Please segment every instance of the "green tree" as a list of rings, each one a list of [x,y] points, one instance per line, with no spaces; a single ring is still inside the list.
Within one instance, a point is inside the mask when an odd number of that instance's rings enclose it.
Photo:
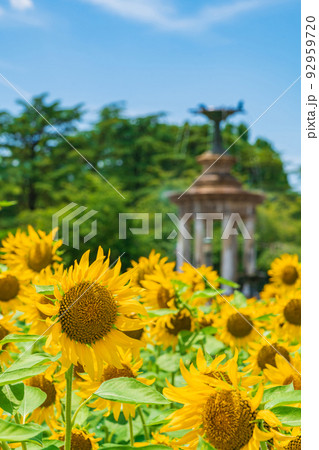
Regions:
[[[42,94],[31,99],[31,106],[26,102],[21,100],[17,102],[21,107],[21,113],[16,117],[7,112],[0,112],[1,178],[3,191],[9,193],[8,188],[14,186],[13,192],[19,203],[20,207],[32,210],[49,203],[52,197],[52,192],[60,187],[62,180],[66,179],[66,169],[68,157],[74,150],[61,144],[64,140],[62,136],[70,136],[76,132],[75,124],[82,116],[81,104],[70,109],[62,108],[59,101],[47,102],[47,94]]]
[[[123,262],[126,267],[130,260],[147,254],[153,247],[173,259],[176,241],[165,239],[173,228],[165,213],[176,211],[176,207],[169,202],[168,193],[173,190],[184,191],[202,171],[195,157],[211,148],[212,130],[209,124],[200,125],[187,122],[181,125],[168,124],[163,113],[134,118],[126,117],[124,103],[109,104],[102,109],[96,122],[85,130],[76,130],[77,123],[82,117],[83,111],[81,105],[68,109],[63,108],[59,102],[48,102],[44,93],[31,101],[33,105],[55,128],[50,127],[47,123],[34,109],[22,101],[19,115],[15,116],[5,112],[0,113],[0,185],[3,200],[18,202],[13,206],[1,210],[2,236],[9,230],[14,231],[16,227],[30,223],[38,228],[51,229],[51,215],[71,201],[98,211],[98,234],[86,244],[82,244],[81,252],[89,248],[96,249],[100,244],[105,248],[111,247],[114,259],[125,252]],[[300,196],[292,190],[280,155],[266,139],[251,140],[245,124],[235,125],[227,124],[222,131],[225,146],[237,159],[233,172],[247,189],[259,189],[267,195],[265,203],[258,208],[258,220],[257,235],[259,267],[266,270],[272,258],[283,251],[293,252],[298,251],[300,223]],[[118,216],[119,212],[150,212],[150,232],[148,236],[128,234],[128,239],[118,240]],[[154,240],[154,213],[163,213],[163,239]],[[66,260],[70,262],[79,256],[77,250],[65,246]],[[90,223],[81,227],[82,239],[90,230]],[[103,178],[111,182],[123,195],[123,200]],[[81,155],[97,169],[102,177],[85,161]],[[218,267],[219,261],[217,257],[213,263]],[[66,136],[68,144],[59,133]],[[218,248],[218,241],[213,247]]]

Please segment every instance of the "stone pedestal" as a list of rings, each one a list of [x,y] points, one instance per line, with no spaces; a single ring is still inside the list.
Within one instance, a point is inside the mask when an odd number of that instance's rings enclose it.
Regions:
[[[203,173],[189,189],[183,193],[169,195],[171,200],[179,206],[181,218],[185,213],[192,213],[194,225],[194,244],[192,253],[192,241],[188,241],[179,235],[177,246],[178,250],[177,267],[181,266],[186,259],[191,262],[197,267],[203,264],[212,265],[212,246],[207,237],[206,221],[202,218],[207,214],[213,213],[223,217],[223,231],[232,213],[239,214],[249,234],[251,239],[244,239],[243,250],[243,258],[244,276],[250,277],[254,275],[256,270],[256,257],[254,237],[256,206],[263,202],[264,195],[244,190],[241,184],[231,173],[232,167],[236,160],[231,156],[206,152],[197,158],[198,162],[203,166]],[[221,266],[220,271],[222,277],[237,282],[238,272],[238,243],[236,235],[229,235],[227,239],[222,240]],[[198,213],[200,218],[195,218]]]

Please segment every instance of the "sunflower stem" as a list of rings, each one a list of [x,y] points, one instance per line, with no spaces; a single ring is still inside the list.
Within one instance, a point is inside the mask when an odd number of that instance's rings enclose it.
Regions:
[[[143,427],[145,439],[148,440],[149,440],[150,436],[149,437],[149,433],[145,420],[144,415],[140,406],[137,409],[140,416]]]
[[[20,424],[20,420],[18,414],[15,414],[14,417],[15,422],[18,424]],[[22,450],[27,450],[27,444],[25,442],[21,442],[21,444]]]
[[[9,446],[5,441],[1,441],[1,445],[4,450],[11,450]]]
[[[134,446],[134,436],[133,427],[133,423],[131,415],[129,415],[128,423],[129,423],[130,439],[130,445],[133,446]]]
[[[66,409],[65,413],[66,417],[65,426],[65,450],[71,450],[71,437],[72,425],[71,421],[72,403],[72,388],[73,368],[73,364],[71,364],[65,375],[66,381]]]
[[[73,428],[75,421],[76,417],[82,407],[89,402],[90,399],[92,398],[93,394],[92,395],[82,402],[76,410],[72,418],[71,425]]]

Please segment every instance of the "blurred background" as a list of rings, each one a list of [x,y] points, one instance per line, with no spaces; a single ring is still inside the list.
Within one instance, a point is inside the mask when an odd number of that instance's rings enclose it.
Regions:
[[[228,152],[238,158],[233,173],[248,189],[265,192],[267,200],[258,207],[257,234],[257,261],[259,270],[266,271],[274,257],[285,252],[300,254],[300,181],[299,177],[300,151],[300,82],[289,88],[299,76],[299,28],[300,6],[297,0],[213,0],[188,1],[182,0],[57,0],[53,3],[48,0],[3,0],[0,4],[0,39],[4,44],[0,58],[0,178],[1,200],[17,202],[1,210],[1,238],[18,227],[25,228],[28,223],[49,232],[53,213],[72,202],[97,211],[97,235],[81,247],[81,253],[88,248],[111,247],[114,259],[125,251],[124,265],[155,248],[174,260],[176,240],[155,240],[153,231],[149,236],[129,235],[126,241],[118,240],[118,212],[177,212],[167,197],[169,191],[186,189],[201,172],[195,158],[210,147],[213,130],[203,118],[191,114],[188,110],[199,104],[234,106],[243,99],[246,113],[236,115],[223,127],[222,134],[226,148],[242,135]],[[79,257],[78,250],[64,245],[66,262]],[[81,154],[124,195],[125,200],[83,159]],[[163,216],[164,235],[171,231],[171,221]],[[90,223],[80,228],[84,237],[90,230]],[[213,264],[219,269],[219,250]],[[220,243],[217,238],[213,245],[217,250]]]

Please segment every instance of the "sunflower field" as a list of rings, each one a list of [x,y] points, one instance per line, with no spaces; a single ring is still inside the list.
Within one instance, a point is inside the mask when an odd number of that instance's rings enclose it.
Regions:
[[[63,265],[62,242],[53,240],[53,234],[29,227],[27,232],[19,230],[3,239],[1,248],[0,285],[0,363],[0,449],[46,450],[147,449],[254,450],[280,449],[295,450],[301,448],[300,409],[301,370],[300,349],[301,306],[300,283],[300,264],[296,255],[285,254],[273,261],[269,271],[269,282],[257,298],[246,298],[234,282],[222,279],[212,267],[204,266],[197,268],[185,263],[178,272],[174,264],[153,250],[148,257],[140,257],[127,271],[121,271],[121,259],[111,262],[111,253],[99,247],[96,253],[86,252],[68,268]],[[225,286],[233,289],[232,295],[225,295]]]

